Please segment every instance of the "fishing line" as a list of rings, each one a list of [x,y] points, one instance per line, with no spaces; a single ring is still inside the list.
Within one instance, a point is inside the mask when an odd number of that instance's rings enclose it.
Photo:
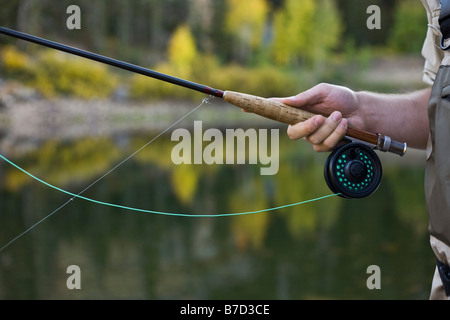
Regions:
[[[0,154],[0,158],[6,162],[35,180],[48,187],[68,195],[72,197],[72,198],[51,213],[17,236],[0,248],[0,253],[11,244],[30,231],[41,223],[49,218],[76,198],[82,199],[92,203],[122,209],[129,211],[151,214],[179,217],[198,218],[212,218],[236,216],[240,216],[261,213],[266,213],[272,211],[305,204],[318,201],[340,195],[338,194],[332,194],[316,198],[280,206],[264,209],[244,212],[211,214],[190,214],[182,213],[166,212],[142,209],[121,205],[106,202],[97,200],[82,196],[81,193],[75,194],[55,186],[37,177],[5,157]],[[102,179],[98,179],[97,182]],[[103,177],[107,175],[106,173]],[[83,192],[87,190],[86,188]]]
[[[107,57],[23,33],[0,26],[0,33],[61,51],[79,56],[150,77],[204,93],[214,97],[221,98],[234,105],[260,115],[283,123],[292,124],[309,119],[313,114],[288,106],[276,101],[230,91],[224,91],[161,73],[125,62]],[[38,178],[6,158],[0,155],[3,160],[42,184],[71,196],[69,200],[51,213],[40,220],[6,245],[0,248],[0,252],[9,245],[63,208],[76,198],[107,206],[120,208],[137,212],[150,213],[164,215],[190,217],[216,217],[260,213],[303,204],[320,200],[341,194],[334,191],[331,195],[278,207],[248,212],[221,214],[197,215],[152,211],[108,203],[88,198],[81,195],[116,169],[167,131],[196,110],[209,100],[204,99],[201,104],[158,135],[142,147],[122,161],[87,187],[77,194],[72,193],[52,185]],[[389,151],[403,155],[406,150],[406,144],[397,143],[389,138],[387,146],[385,136],[378,134],[372,134],[348,127],[347,135],[362,140],[367,140],[384,151]]]
[[[121,205],[101,201],[75,194],[55,186],[37,177],[19,166],[2,155],[0,153],[0,158],[2,159],[17,169],[21,171],[33,179],[48,187],[76,198],[82,199],[94,203],[106,206],[113,207],[130,211],[153,214],[160,215],[181,217],[200,218],[212,218],[219,217],[240,216],[268,212],[290,207],[296,206],[321,200],[335,196],[339,194],[332,194],[313,199],[266,209],[257,210],[244,212],[232,213],[206,214],[192,214],[180,213],[166,212],[142,209]]]
[[[209,100],[214,97],[204,98],[201,103],[167,128],[162,131],[148,142],[141,147],[126,158],[120,162],[111,169],[81,191],[77,195],[63,190],[53,186],[47,183],[42,180],[37,178],[8,159],[0,154],[0,157],[7,162],[36,180],[55,189],[65,193],[73,197],[71,198],[59,207],[27,229],[0,248],[0,252],[17,240],[46,220],[62,209],[76,198],[81,198],[87,200],[88,198],[81,197],[81,195],[122,165],[161,136],[197,110],[204,104],[209,103]]]
[[[91,184],[79,193],[78,195],[80,195],[89,189],[94,185],[104,178],[134,156],[142,150],[152,143],[162,135],[179,123],[193,113],[200,108],[203,104],[208,103],[209,99],[210,98],[204,98],[201,104],[196,107],[181,118],[175,122],[167,128],[159,133],[158,135],[153,138],[136,151],[123,160]]]
[[[184,213],[166,212],[136,208],[97,200],[82,196],[82,194],[88,190],[111,173],[153,142],[165,133],[197,110],[204,104],[209,102],[209,98],[204,98],[202,103],[175,122],[170,126],[161,132],[141,147],[85,188],[77,194],[68,191],[53,185],[37,177],[21,167],[1,154],[0,153],[0,158],[12,166],[30,177],[36,181],[50,188],[70,196],[72,197],[59,207],[43,218],[41,219],[0,248],[0,252],[1,252],[13,243],[55,214],[71,202],[78,198],[93,203],[105,206],[112,207],[134,212],[178,217],[199,218],[211,218],[237,216],[247,215],[268,212],[318,201],[335,196],[340,194],[332,194],[316,198],[271,208],[244,212],[211,214],[190,214]]]
[[[156,136],[142,147],[126,158],[79,193],[77,194],[73,193],[53,185],[37,177],[24,169],[1,154],[0,153],[0,158],[36,181],[50,188],[71,196],[70,199],[51,213],[40,220],[0,248],[0,252],[27,233],[52,216],[76,198],[84,200],[93,203],[110,207],[113,207],[130,211],[151,214],[179,217],[198,218],[211,218],[237,216],[247,215],[261,213],[266,213],[272,211],[305,204],[318,201],[340,195],[338,194],[332,194],[316,198],[280,206],[264,209],[251,211],[232,213],[206,214],[192,214],[168,212],[142,209],[116,204],[106,202],[97,200],[82,196],[82,194],[105,177],[154,141],[160,136],[196,110],[207,101],[203,100],[202,104],[191,111],[182,118]]]

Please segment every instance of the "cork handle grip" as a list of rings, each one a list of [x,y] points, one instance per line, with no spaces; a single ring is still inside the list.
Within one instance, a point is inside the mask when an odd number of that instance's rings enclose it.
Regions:
[[[245,110],[276,121],[291,125],[308,120],[315,115],[315,114],[293,107],[284,104],[278,101],[232,91],[224,91],[224,100]],[[347,131],[347,136],[376,145],[378,142],[378,135],[349,127]]]
[[[276,121],[291,125],[305,121],[314,116],[314,114],[297,108],[286,105],[278,101],[241,93],[229,91],[224,91],[224,100],[245,110]]]

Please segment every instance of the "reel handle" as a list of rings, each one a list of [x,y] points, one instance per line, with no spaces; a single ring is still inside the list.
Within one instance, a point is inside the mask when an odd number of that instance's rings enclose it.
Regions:
[[[276,121],[291,125],[308,120],[316,114],[297,108],[289,106],[278,101],[242,93],[230,91],[225,91],[223,95],[223,99],[228,102],[245,110]],[[376,134],[368,132],[351,127],[349,127],[345,135],[352,140],[362,141],[381,151],[390,152],[403,156],[406,152],[407,148],[406,143],[398,142],[393,140],[389,137],[380,134]]]

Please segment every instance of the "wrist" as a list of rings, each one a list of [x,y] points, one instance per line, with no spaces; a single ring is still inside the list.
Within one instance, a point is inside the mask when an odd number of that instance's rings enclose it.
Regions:
[[[357,104],[357,111],[358,115],[361,120],[360,128],[359,129],[374,133],[378,133],[379,130],[377,124],[377,120],[379,117],[379,113],[380,109],[374,106],[374,98],[372,93],[366,91],[354,92],[356,106]]]

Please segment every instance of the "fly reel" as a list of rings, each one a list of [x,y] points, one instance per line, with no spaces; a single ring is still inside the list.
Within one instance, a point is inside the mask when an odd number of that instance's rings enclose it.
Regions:
[[[329,188],[335,193],[344,198],[362,198],[370,195],[378,189],[382,178],[382,166],[379,158],[373,150],[364,144],[352,142],[345,145],[333,151],[327,159],[324,170],[325,179]]]

